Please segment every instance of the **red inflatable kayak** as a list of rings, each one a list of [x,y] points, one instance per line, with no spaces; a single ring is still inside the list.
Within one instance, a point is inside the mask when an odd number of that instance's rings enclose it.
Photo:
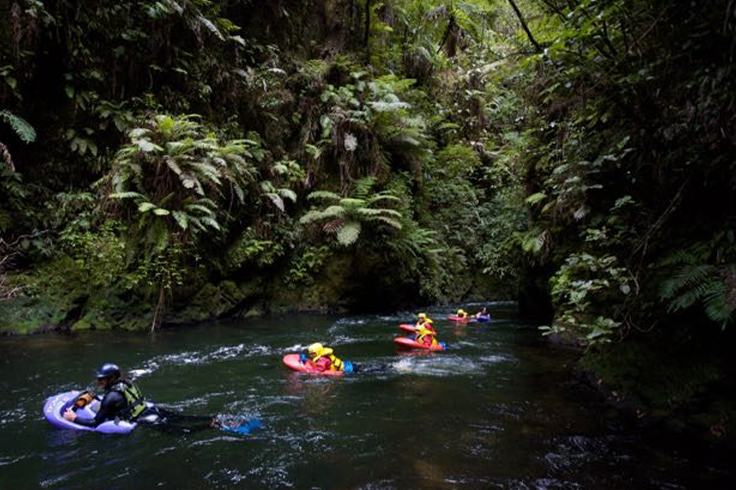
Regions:
[[[449,315],[447,316],[448,320],[458,322],[470,322],[472,318],[468,317],[462,318],[454,315]]]
[[[409,348],[417,349],[421,349],[435,351],[439,351],[444,350],[445,346],[441,343],[434,345],[429,348],[418,342],[413,339],[405,337],[397,337],[393,339],[396,343]]]
[[[411,324],[400,324],[399,327],[402,330],[407,332],[412,333],[416,332],[416,328],[415,325]]]
[[[309,364],[300,362],[300,354],[287,354],[282,359],[283,363],[290,369],[294,371],[314,374],[326,376],[339,376],[343,374],[343,371],[330,370],[326,371],[318,371]]]

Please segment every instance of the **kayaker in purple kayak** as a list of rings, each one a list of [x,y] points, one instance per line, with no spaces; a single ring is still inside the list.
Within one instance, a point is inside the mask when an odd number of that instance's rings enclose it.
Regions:
[[[129,379],[122,376],[120,369],[115,363],[105,363],[95,373],[99,385],[104,391],[98,410],[93,418],[76,413],[79,409],[99,398],[88,392],[81,393],[75,401],[63,414],[63,418],[78,425],[94,428],[107,421],[114,420],[121,420],[133,423],[144,424],[165,430],[170,429],[186,432],[209,428],[219,428],[220,424],[216,417],[184,415],[159,408],[150,403],[146,402],[139,388]]]

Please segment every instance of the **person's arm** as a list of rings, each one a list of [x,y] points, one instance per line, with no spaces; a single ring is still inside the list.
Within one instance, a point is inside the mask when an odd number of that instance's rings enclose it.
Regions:
[[[100,408],[94,417],[90,418],[80,415],[75,414],[76,416],[72,421],[80,425],[91,427],[96,427],[100,424],[108,420],[112,420],[125,406],[125,400],[122,394],[112,391],[105,395],[100,405]]]

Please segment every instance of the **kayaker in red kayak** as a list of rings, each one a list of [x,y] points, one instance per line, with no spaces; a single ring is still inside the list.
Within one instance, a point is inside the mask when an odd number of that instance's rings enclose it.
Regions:
[[[321,372],[330,370],[339,371],[344,371],[344,366],[343,361],[333,355],[333,348],[325,347],[320,343],[313,343],[307,347],[306,363],[310,364],[317,371]]]
[[[426,348],[430,348],[435,345],[439,345],[439,343],[435,337],[436,333],[433,328],[431,330],[431,325],[420,327],[415,334],[415,341],[421,344]]]

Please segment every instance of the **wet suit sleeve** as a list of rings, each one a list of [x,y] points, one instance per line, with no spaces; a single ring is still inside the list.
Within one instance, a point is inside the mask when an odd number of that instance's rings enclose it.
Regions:
[[[105,394],[104,398],[102,400],[100,408],[94,418],[89,418],[82,416],[77,416],[75,423],[85,426],[96,427],[100,424],[108,420],[112,420],[125,408],[126,404],[125,400],[122,394],[115,391],[112,391]]]

